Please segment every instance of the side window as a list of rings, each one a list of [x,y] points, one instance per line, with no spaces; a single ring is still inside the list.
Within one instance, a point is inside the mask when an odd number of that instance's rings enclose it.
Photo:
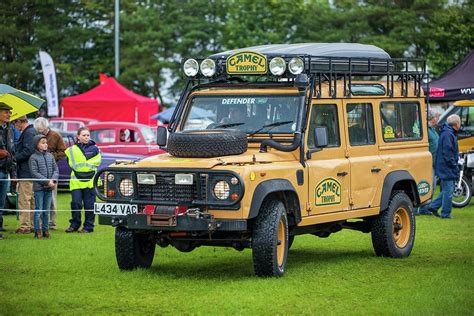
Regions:
[[[420,139],[422,135],[420,108],[419,102],[382,102],[380,108],[381,114],[383,138],[385,142],[396,141],[407,141]]]
[[[333,104],[327,104],[321,105],[317,105],[313,105],[313,109],[310,120],[309,132],[308,141],[308,148],[315,148],[314,131],[316,127],[326,127],[328,134],[328,147],[340,147],[339,125],[338,120],[337,106]]]
[[[465,132],[469,132],[471,135],[474,131],[474,123],[473,125],[474,117],[474,107],[461,107],[459,114],[461,121],[462,131]]]
[[[115,139],[116,137],[115,133],[115,129],[100,129],[98,130],[90,131],[91,136],[92,137],[90,138],[99,143],[115,143]]]
[[[120,142],[127,142],[125,143],[134,142],[138,142],[141,140],[137,131],[132,129],[121,129],[120,132]]]
[[[356,146],[374,144],[375,142],[375,136],[373,118],[373,114],[372,105],[368,103],[355,103],[351,104],[347,104],[347,122],[349,134],[349,141],[351,146]]]

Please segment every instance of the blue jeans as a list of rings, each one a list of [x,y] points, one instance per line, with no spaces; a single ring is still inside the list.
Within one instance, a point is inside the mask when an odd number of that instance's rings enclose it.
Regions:
[[[0,227],[3,227],[3,210],[5,206],[7,191],[9,184],[6,180],[8,179],[8,173],[4,171],[0,171]]]
[[[77,189],[71,191],[72,199],[71,203],[72,217],[70,221],[70,226],[74,229],[78,229],[81,224],[81,211],[84,207],[85,214],[84,216],[85,218],[83,226],[83,230],[92,232],[94,229],[94,223],[95,217],[94,210],[95,194],[94,189],[90,188],[84,189]]]
[[[34,193],[35,204],[34,221],[34,229],[37,233],[41,230],[40,221],[40,216],[42,220],[42,231],[49,231],[49,212],[51,207],[52,195],[52,191],[46,190],[36,191]]]
[[[437,198],[431,202],[428,206],[428,208],[438,210],[442,206],[441,217],[444,218],[451,218],[452,202],[452,198],[455,184],[455,180],[441,180],[441,191]]]

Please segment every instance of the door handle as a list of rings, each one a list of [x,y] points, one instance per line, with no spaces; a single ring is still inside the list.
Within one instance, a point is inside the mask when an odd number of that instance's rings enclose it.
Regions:
[[[337,176],[345,176],[349,173],[344,171],[343,172],[339,172],[338,171]]]
[[[381,171],[381,169],[379,168],[372,168],[371,171],[373,173],[377,173]]]

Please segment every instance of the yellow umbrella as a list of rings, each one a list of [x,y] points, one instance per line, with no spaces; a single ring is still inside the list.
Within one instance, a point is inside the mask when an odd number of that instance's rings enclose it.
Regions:
[[[12,121],[19,117],[38,111],[43,104],[46,101],[31,94],[14,88],[8,85],[4,84],[0,84],[0,101],[6,104],[12,108],[12,113],[10,119]]]

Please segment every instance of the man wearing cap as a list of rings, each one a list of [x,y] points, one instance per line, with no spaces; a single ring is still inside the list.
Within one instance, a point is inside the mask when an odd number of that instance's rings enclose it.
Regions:
[[[35,148],[33,144],[33,138],[37,133],[32,124],[30,125],[26,116],[22,116],[14,121],[15,127],[21,131],[21,135],[18,142],[14,156],[17,163],[18,191],[18,205],[20,212],[20,228],[18,228],[16,232],[22,234],[32,233],[33,229],[32,225],[33,223],[33,212],[30,210],[34,210],[34,200],[33,185],[31,173],[29,166],[29,157],[35,152]]]
[[[14,151],[13,134],[9,124],[11,112],[11,107],[4,103],[0,101],[0,231],[5,231],[3,224],[3,209],[4,209],[7,192],[8,184],[8,177],[11,173],[14,169],[14,158],[13,160]],[[0,239],[4,239],[1,233],[0,234]]]

